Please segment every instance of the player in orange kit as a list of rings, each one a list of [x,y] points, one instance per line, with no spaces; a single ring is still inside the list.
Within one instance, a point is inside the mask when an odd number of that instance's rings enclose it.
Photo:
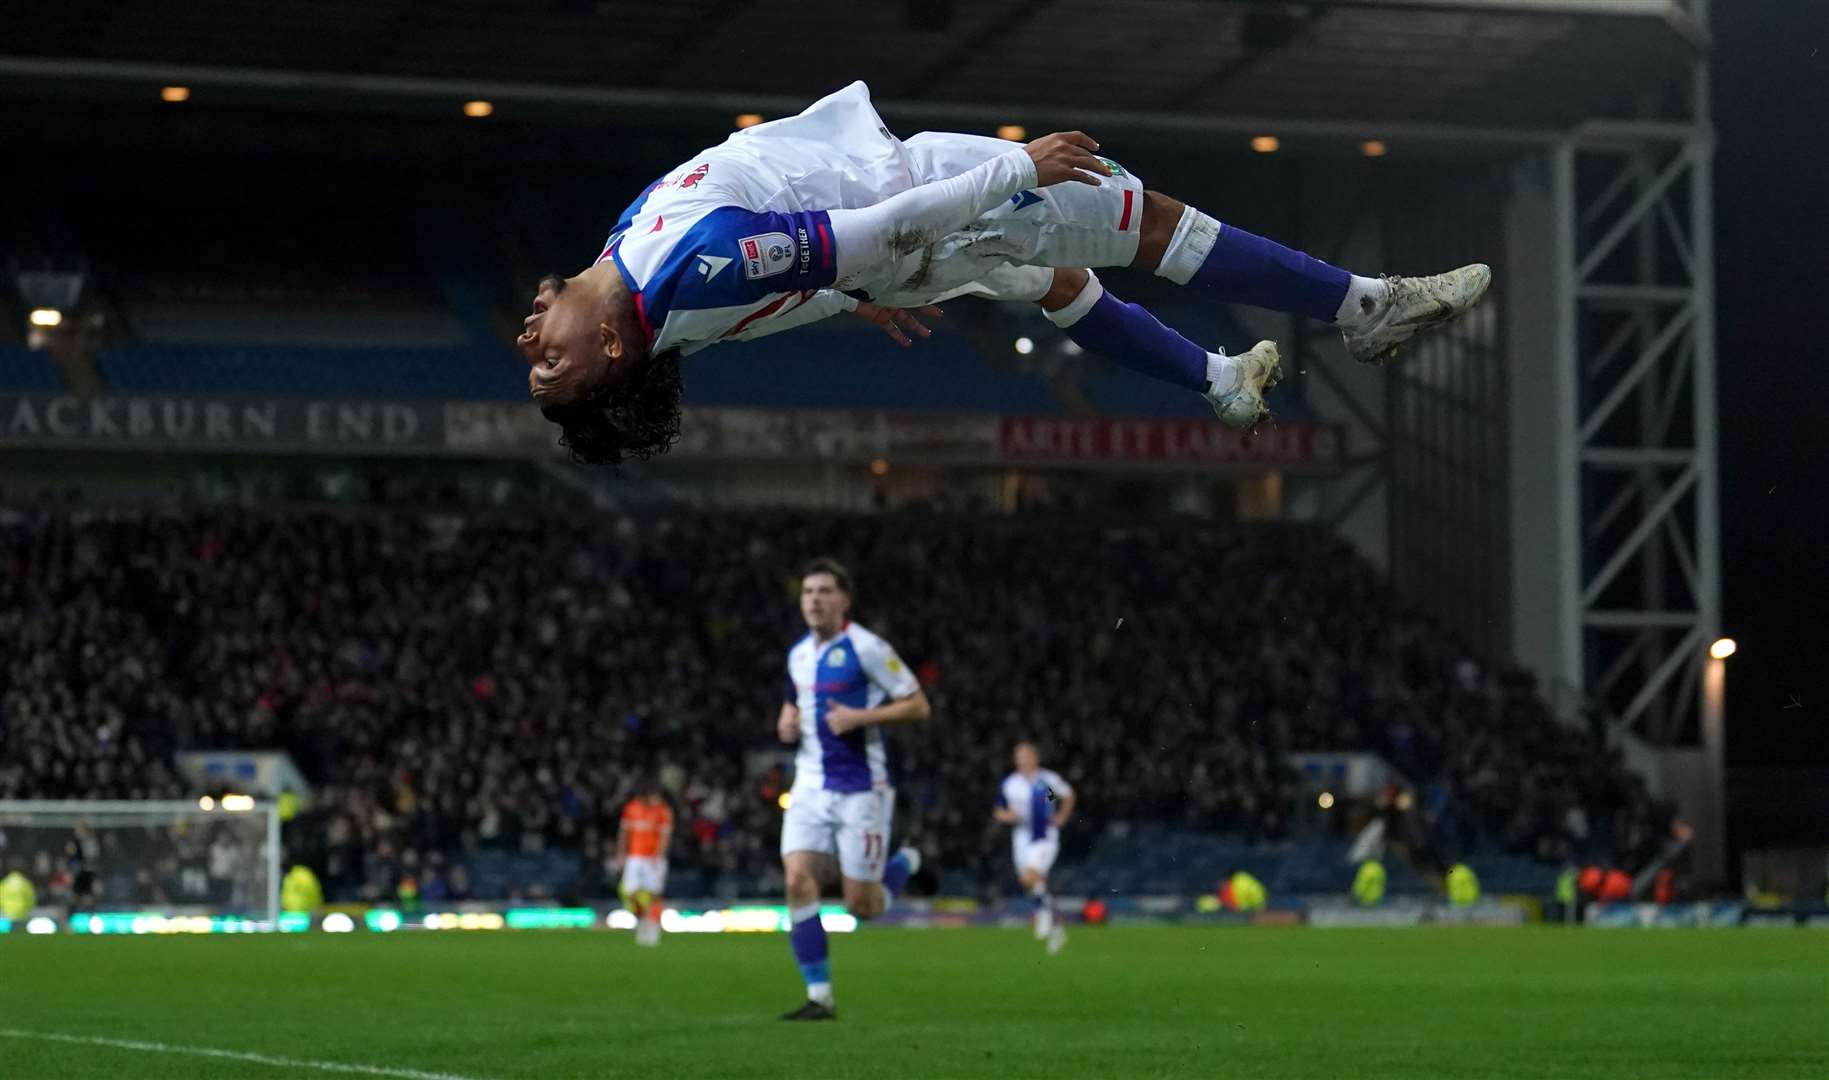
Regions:
[[[624,808],[619,829],[617,859],[621,867],[619,891],[623,902],[637,916],[636,943],[652,947],[660,943],[660,916],[667,872],[666,854],[673,826],[673,815],[656,780],[646,781]]]

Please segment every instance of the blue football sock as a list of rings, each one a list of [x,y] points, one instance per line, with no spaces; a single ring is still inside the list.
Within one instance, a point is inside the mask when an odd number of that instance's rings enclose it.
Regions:
[[[790,910],[791,927],[790,944],[798,966],[808,989],[809,997],[817,1000],[823,998],[828,1004],[831,996],[827,936],[819,916],[819,905],[815,903]]]
[[[1328,323],[1338,319],[1354,278],[1349,272],[1232,225],[1223,224],[1189,206],[1156,273],[1171,280],[1197,287],[1221,300],[1305,315]],[[1376,281],[1361,279],[1367,287],[1376,287]]]
[[[882,882],[888,904],[892,904],[906,886],[911,873],[911,866],[905,856],[899,851],[890,858],[885,867]]]
[[[1202,393],[1208,386],[1208,351],[1162,323],[1143,307],[1116,299],[1094,278],[1076,300],[1057,312],[1047,312],[1047,317],[1065,330],[1069,337],[1082,347],[1147,376]]]

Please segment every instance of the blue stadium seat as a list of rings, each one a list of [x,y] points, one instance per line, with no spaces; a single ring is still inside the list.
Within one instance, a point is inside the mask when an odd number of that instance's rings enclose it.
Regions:
[[[899,348],[875,331],[799,331],[742,343],[726,343],[687,358],[683,370],[688,402],[701,406],[825,409],[868,409],[975,412],[1023,415],[1059,413],[1060,405],[1045,382],[1036,377],[995,369],[962,337],[941,332],[912,350]]]
[[[527,896],[532,889],[544,892],[547,897],[557,897],[574,887],[580,875],[580,858],[576,852],[552,851],[534,853],[484,850],[472,853],[465,860],[472,895],[483,897]]]
[[[1154,825],[1142,825],[1117,830],[1097,839],[1086,858],[1062,865],[1054,875],[1056,890],[1063,893],[1096,891],[1125,893],[1196,894],[1215,891],[1226,873],[1243,869],[1262,880],[1273,897],[1307,893],[1344,892],[1350,885],[1351,869],[1345,862],[1346,845],[1338,840],[1316,838],[1273,844],[1255,844],[1241,837],[1219,835]]]
[[[1557,867],[1539,862],[1527,856],[1502,853],[1471,855],[1465,861],[1478,877],[1483,893],[1490,895],[1519,893],[1524,894],[1549,895],[1554,891],[1555,880],[1559,871]]]
[[[9,345],[0,345],[0,388],[15,391],[40,392],[55,392],[64,389],[60,376],[49,354]]]
[[[346,398],[464,400],[520,400],[526,396],[525,367],[506,350],[487,346],[428,349],[331,349],[150,344],[103,350],[96,366],[113,389],[145,393],[207,393]]]

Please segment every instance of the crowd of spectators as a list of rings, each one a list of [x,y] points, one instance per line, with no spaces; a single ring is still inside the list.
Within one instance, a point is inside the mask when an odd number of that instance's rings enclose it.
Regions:
[[[777,890],[776,841],[788,752],[772,738],[787,647],[800,636],[794,574],[811,555],[836,555],[858,579],[853,616],[894,642],[928,687],[936,712],[926,727],[894,733],[902,824],[941,872],[996,890],[1008,874],[1006,838],[988,814],[1013,741],[1030,737],[1081,792],[1080,838],[1115,820],[1150,820],[1274,841],[1304,826],[1297,778],[1281,763],[1290,750],[1377,750],[1419,783],[1418,804],[1437,844],[1458,852],[1500,847],[1547,860],[1627,853],[1658,829],[1646,789],[1591,734],[1554,723],[1529,688],[1501,688],[1438,623],[1406,604],[1344,543],[1312,528],[920,513],[856,516],[737,512],[643,518],[417,511],[136,515],[44,509],[0,521],[0,799],[176,797],[187,793],[169,763],[174,748],[286,749],[316,786],[307,810],[287,827],[288,855],[314,865],[333,899],[391,897],[405,878],[427,899],[466,897],[477,854],[505,852],[570,860],[582,868],[575,892],[605,896],[619,810],[642,775],[657,775],[675,803],[674,875],[711,895]]]

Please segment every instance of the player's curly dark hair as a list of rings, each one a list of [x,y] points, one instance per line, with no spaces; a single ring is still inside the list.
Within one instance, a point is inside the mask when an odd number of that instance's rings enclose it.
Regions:
[[[681,435],[683,386],[678,350],[671,350],[652,357],[634,385],[611,391],[602,389],[581,401],[567,405],[542,407],[545,418],[563,428],[559,443],[568,449],[574,461],[591,465],[618,465],[632,459],[644,461],[671,448]]]

